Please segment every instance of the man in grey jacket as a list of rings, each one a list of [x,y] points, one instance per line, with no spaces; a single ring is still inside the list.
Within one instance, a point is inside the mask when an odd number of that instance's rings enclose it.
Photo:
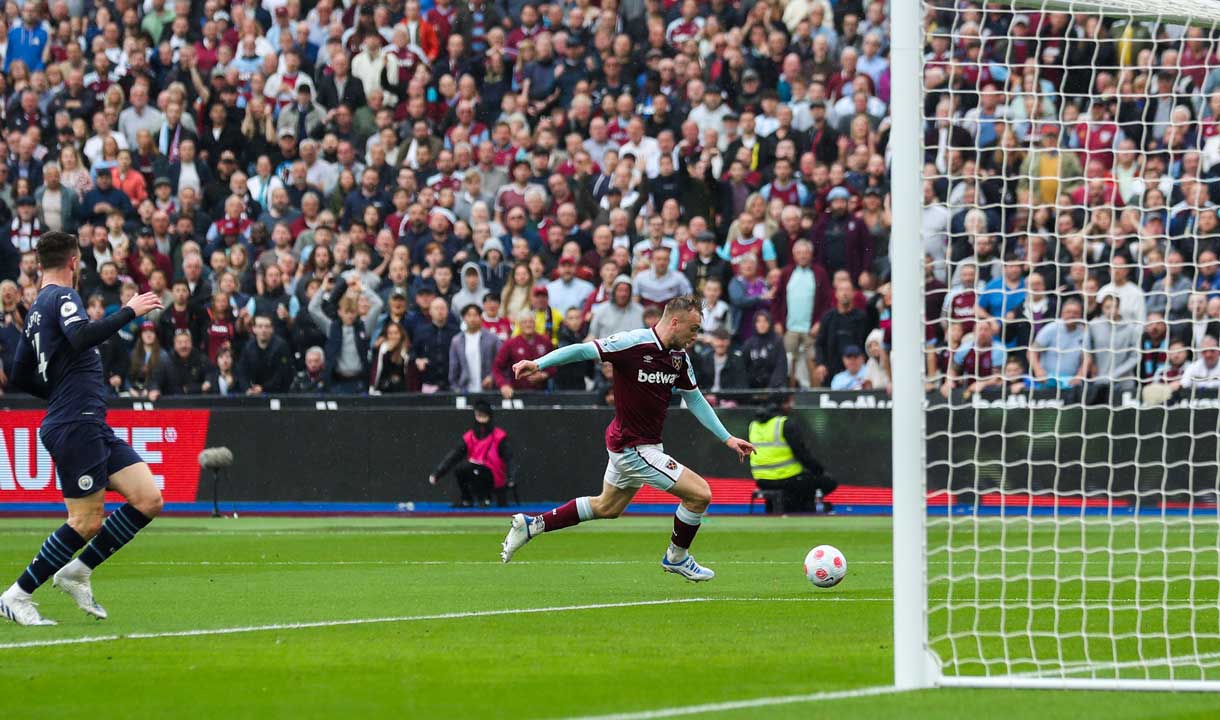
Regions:
[[[476,303],[471,303],[462,308],[462,316],[464,323],[464,331],[456,335],[451,342],[449,352],[449,380],[451,389],[455,392],[479,393],[492,389],[493,385],[492,371],[495,358],[501,344],[500,337],[482,327],[482,307]]]
[[[1088,384],[1086,399],[1089,404],[1108,402],[1112,404],[1122,401],[1124,394],[1134,395],[1137,387],[1137,369],[1140,358],[1141,324],[1124,321],[1121,316],[1119,296],[1107,293],[1102,299],[1102,314],[1088,323],[1088,335],[1086,339],[1086,349],[1090,355],[1095,372]]]
[[[626,275],[620,275],[614,280],[611,300],[594,307],[588,335],[590,340],[607,337],[616,333],[638,329],[644,326],[643,309],[639,303],[634,302],[632,280]]]

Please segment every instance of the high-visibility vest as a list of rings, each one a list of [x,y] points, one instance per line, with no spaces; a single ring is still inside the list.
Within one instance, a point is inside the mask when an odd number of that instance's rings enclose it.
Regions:
[[[749,428],[749,442],[756,447],[756,452],[750,456],[752,476],[756,480],[784,480],[800,474],[803,468],[784,439],[783,431],[787,418],[782,415],[778,415],[765,422],[751,421]]]

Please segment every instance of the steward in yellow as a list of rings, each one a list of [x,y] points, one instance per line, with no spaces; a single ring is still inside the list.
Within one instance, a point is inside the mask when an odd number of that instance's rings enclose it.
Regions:
[[[775,400],[759,413],[749,427],[749,441],[758,449],[750,458],[752,475],[760,490],[782,490],[784,510],[788,512],[816,512],[818,490],[824,495],[829,495],[837,486],[837,482],[826,476],[824,468],[812,454],[810,432],[799,416],[791,413],[794,398],[787,396]],[[823,502],[824,512],[831,512],[832,508],[830,502]]]

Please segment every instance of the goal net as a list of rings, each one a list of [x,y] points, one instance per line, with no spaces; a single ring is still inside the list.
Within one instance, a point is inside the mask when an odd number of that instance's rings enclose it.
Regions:
[[[1210,1],[984,2],[921,0],[917,71],[895,65],[894,87],[915,86],[921,187],[894,172],[904,192],[921,193],[923,360],[922,450],[924,457],[923,578],[895,580],[921,583],[927,684],[975,686],[1220,689],[1220,533],[1216,506],[1220,480],[1220,222],[1220,3]],[[895,143],[903,131],[895,100]]]

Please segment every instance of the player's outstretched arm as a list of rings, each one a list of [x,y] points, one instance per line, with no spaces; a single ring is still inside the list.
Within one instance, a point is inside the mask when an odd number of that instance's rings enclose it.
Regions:
[[[60,319],[64,333],[75,352],[80,352],[103,342],[132,320],[145,315],[153,310],[162,308],[162,303],[155,293],[150,292],[133,297],[126,306],[116,313],[96,321],[89,321],[80,307],[73,307],[69,309],[70,301],[61,305]]]
[[[704,427],[708,429],[715,437],[737,453],[740,460],[744,460],[755,451],[755,447],[746,441],[731,435],[724,426],[699,389],[695,388],[690,390],[684,389],[680,390],[686,402],[688,408]]]
[[[523,360],[513,365],[514,376],[519,378],[532,373],[561,365],[584,361],[594,361],[600,357],[596,344],[592,342],[585,342],[566,346],[553,351],[536,360]]]

